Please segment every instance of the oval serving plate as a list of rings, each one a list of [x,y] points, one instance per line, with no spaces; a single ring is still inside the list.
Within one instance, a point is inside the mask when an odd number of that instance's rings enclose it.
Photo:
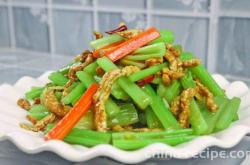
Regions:
[[[222,76],[218,74],[213,75],[214,78],[223,89],[225,89],[226,93],[229,98],[236,96],[241,97],[241,103],[239,111],[239,120],[235,122],[227,129],[217,133],[199,137],[189,142],[173,147],[166,145],[167,144],[156,143],[135,151],[124,151],[116,148],[110,145],[100,145],[90,148],[77,145],[71,145],[61,141],[53,140],[46,143],[43,139],[43,134],[30,132],[23,129],[19,128],[19,123],[26,121],[25,118],[26,112],[16,105],[16,100],[24,95],[25,91],[31,88],[29,87],[42,85],[48,82],[48,76],[49,72],[47,72],[36,79],[26,76],[17,81],[15,85],[4,84],[0,86],[0,140],[11,140],[18,148],[27,153],[38,153],[44,151],[51,151],[68,160],[76,162],[85,161],[100,156],[106,156],[124,163],[136,163],[141,162],[149,158],[153,155],[158,153],[162,153],[170,155],[175,158],[184,159],[193,157],[206,148],[212,146],[218,146],[224,148],[229,148],[235,145],[248,133],[250,133],[250,91],[246,84],[240,81],[236,81],[231,83]]]

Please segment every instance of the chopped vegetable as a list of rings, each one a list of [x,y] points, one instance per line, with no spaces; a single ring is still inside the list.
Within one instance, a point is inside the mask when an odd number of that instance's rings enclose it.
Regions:
[[[45,140],[57,139],[62,140],[70,131],[74,126],[86,112],[90,109],[92,102],[92,98],[98,88],[98,85],[96,84],[92,84],[87,90],[77,103],[70,111],[70,112],[59,121],[52,130],[48,132],[49,133],[45,136]]]
[[[124,38],[117,34],[113,34],[96,40],[90,42],[90,44],[93,48],[98,49],[102,48],[103,47],[107,46],[116,42],[124,40]]]
[[[120,110],[117,114],[110,118],[109,123],[108,125],[111,126],[119,125],[122,126],[126,126],[132,124],[133,124],[139,121],[138,115],[136,110],[133,104],[123,104],[121,105],[120,106]]]
[[[58,72],[54,72],[50,74],[48,78],[55,84],[60,86],[64,86],[68,81],[68,77],[67,79],[62,73]]]
[[[240,102],[241,102],[240,98],[235,97],[231,99],[228,104],[227,104],[225,109],[226,109],[220,116],[217,123],[216,124],[216,129],[218,130],[222,130],[226,128],[230,125],[237,113],[238,108],[239,110]]]
[[[143,46],[155,39],[159,37],[160,35],[158,31],[154,28],[149,28],[149,29],[141,33],[137,36],[130,39],[126,41],[114,49],[110,51],[106,52],[105,53],[105,54],[110,60],[115,61],[119,60],[120,59],[125,56],[134,51],[142,46]]]
[[[157,95],[156,94],[153,89],[150,85],[146,85],[144,89],[150,96],[152,100],[152,103],[150,105],[155,114],[158,118],[165,129],[174,128],[179,128],[179,125],[177,121],[173,115],[170,111],[164,104],[160,97]]]
[[[160,30],[160,38],[156,39],[151,42],[150,43],[150,44],[154,44],[157,43],[162,42],[166,43],[171,44],[173,43],[175,39],[172,31],[168,30]]]
[[[86,89],[84,84],[82,83],[79,84],[66,96],[62,99],[62,102],[65,104],[69,104],[73,103],[73,101],[77,98],[79,98]]]

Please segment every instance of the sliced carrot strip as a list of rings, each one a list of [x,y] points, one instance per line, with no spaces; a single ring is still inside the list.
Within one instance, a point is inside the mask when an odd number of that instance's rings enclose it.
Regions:
[[[106,46],[102,48],[98,49],[93,52],[93,57],[98,58],[100,57],[100,52],[103,51],[103,52],[114,49],[116,47],[125,41],[119,41],[117,42],[116,42],[112,44]]]
[[[143,46],[157,38],[160,37],[160,33],[154,28],[152,27],[147,30],[132,38],[124,42],[115,48],[106,52],[104,52],[105,56],[106,56],[111,60],[114,62],[129,54],[130,53]]]
[[[93,102],[93,96],[96,92],[98,88],[98,85],[96,84],[92,84],[83,95],[71,110],[54,126],[47,134],[44,138],[46,140],[53,140],[51,139],[63,140],[64,138],[71,130],[75,125],[81,118],[90,108]]]

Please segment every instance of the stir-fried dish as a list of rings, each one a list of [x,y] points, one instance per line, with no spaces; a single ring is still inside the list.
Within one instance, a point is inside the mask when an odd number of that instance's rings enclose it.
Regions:
[[[222,130],[230,126],[233,121],[238,120],[237,110],[239,109],[240,99],[236,97],[229,99],[205,68],[200,59],[196,58],[192,53],[183,50],[181,46],[174,44],[174,36],[170,30],[158,30],[152,27],[144,30],[138,29],[129,29],[123,22],[117,29],[109,31],[104,35],[99,32],[94,32],[95,39],[89,43],[93,49],[84,51],[65,67],[48,75],[50,82],[43,87],[33,87],[25,94],[25,98],[19,99],[17,104],[27,111],[27,118],[30,122],[19,123],[22,128],[36,132],[43,131],[45,140],[57,139],[73,144],[78,144],[90,147],[100,144],[111,144],[119,148],[126,150],[138,149],[156,142],[164,143],[172,146],[189,141],[198,136],[209,134]]]

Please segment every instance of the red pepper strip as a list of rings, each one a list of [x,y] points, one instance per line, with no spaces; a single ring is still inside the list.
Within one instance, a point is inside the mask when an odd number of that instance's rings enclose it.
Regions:
[[[67,137],[67,135],[75,125],[81,118],[90,108],[93,102],[93,96],[96,92],[98,88],[98,85],[96,84],[91,84],[90,86],[80,99],[70,111],[53,127],[44,138],[46,141],[54,139],[63,140],[66,135]]]
[[[104,52],[112,49],[116,47],[125,41],[119,41],[114,43],[113,43],[109,45],[105,46],[102,48],[98,49],[93,52],[93,57],[95,58],[99,58],[100,56],[100,52],[103,51]]]
[[[153,81],[154,79],[154,75],[151,75],[141,80],[137,81],[137,83],[139,86],[143,86]]]
[[[105,32],[105,33],[110,34],[112,34],[118,32],[124,31],[128,29],[126,25],[121,25],[123,26],[120,26],[117,28],[116,29]]]
[[[157,38],[160,37],[160,33],[156,30],[156,28],[151,27],[151,28],[126,41],[125,41],[121,44],[115,48],[109,51],[103,53],[108,57],[108,58],[114,62],[129,54],[130,53],[143,46]]]

